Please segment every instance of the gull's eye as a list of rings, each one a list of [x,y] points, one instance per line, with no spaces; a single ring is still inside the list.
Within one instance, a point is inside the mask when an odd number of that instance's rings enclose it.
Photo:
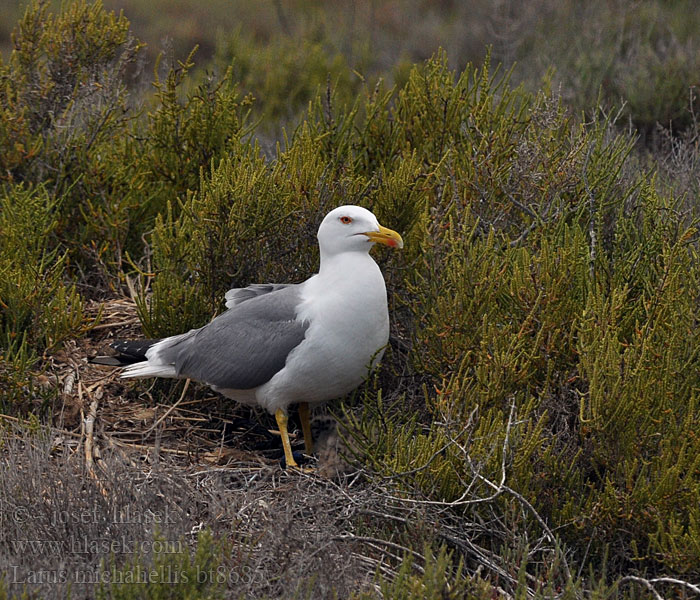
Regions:
[[[347,225],[348,224],[352,223],[353,219],[351,217],[347,216],[343,216],[339,218],[340,222]]]

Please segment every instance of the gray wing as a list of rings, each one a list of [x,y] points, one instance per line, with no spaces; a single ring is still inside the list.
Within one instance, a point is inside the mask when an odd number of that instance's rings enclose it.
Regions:
[[[173,345],[162,351],[172,357],[178,376],[190,378],[223,389],[252,389],[265,383],[284,367],[288,355],[304,338],[308,323],[296,320],[296,310],[300,297],[297,285],[286,285],[240,302],[203,327],[173,339]]]
[[[233,288],[225,293],[226,307],[230,309],[239,304],[248,300],[291,286],[296,284],[253,284],[244,288]]]

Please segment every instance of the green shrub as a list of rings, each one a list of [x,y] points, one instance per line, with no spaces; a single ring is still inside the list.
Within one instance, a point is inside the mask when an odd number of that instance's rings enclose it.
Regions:
[[[80,151],[83,155],[99,138],[111,129],[119,107],[123,106],[123,91],[112,80],[120,72],[115,63],[122,67],[131,60],[136,47],[128,38],[128,22],[124,17],[105,12],[100,3],[74,2],[59,14],[50,13],[46,2],[33,1],[13,33],[13,51],[7,64],[0,65],[0,76],[4,83],[1,90],[0,141],[4,150],[0,163],[2,180],[37,182],[37,178],[50,178],[62,189],[71,183],[73,153]]]
[[[539,77],[531,67],[537,64],[541,70],[556,66],[556,79],[561,83],[568,102],[580,110],[589,111],[600,103],[603,107],[622,106],[622,114],[626,117],[623,127],[631,123],[641,134],[649,135],[658,123],[679,132],[692,124],[691,106],[697,110],[697,101],[690,98],[700,60],[690,24],[698,21],[698,4],[687,0],[670,3],[644,0],[633,5],[595,1],[586,3],[563,2],[552,5],[543,18],[538,18],[526,34],[513,42],[519,47],[515,54],[528,73],[530,82],[535,83]],[[563,27],[569,30],[567,34],[551,36],[552,27]]]
[[[163,81],[156,76],[153,100],[146,118],[140,118],[124,82],[141,48],[131,37],[126,17],[105,11],[100,2],[74,1],[58,14],[50,13],[45,2],[32,1],[14,34],[14,50],[7,64],[0,65],[0,78],[8,83],[0,92],[0,145],[3,149],[0,177],[8,181],[43,184],[52,197],[59,198],[55,245],[71,251],[90,278],[90,283],[114,287],[119,277],[125,252],[141,253],[143,234],[151,229],[156,215],[165,211],[166,203],[184,197],[199,187],[200,170],[221,159],[246,132],[245,121],[250,99],[240,99],[230,71],[218,79],[206,78],[197,86],[189,85],[188,73],[193,65],[191,57],[167,70]]]
[[[470,582],[463,578],[461,564],[454,568],[451,554],[442,546],[436,556],[430,547],[425,547],[419,572],[414,565],[415,557],[409,555],[404,558],[394,580],[390,581],[380,577],[381,597],[393,600],[420,598],[427,600],[434,600],[443,599],[448,600],[468,597],[479,598],[492,598],[493,591],[492,587],[477,578]],[[374,594],[357,595],[357,600],[374,598]]]
[[[57,220],[54,242],[66,249],[77,250],[90,267],[100,272],[105,261],[113,264],[119,247],[123,244],[128,225],[124,220],[124,212],[130,207],[129,182],[124,180],[123,140],[125,130],[133,116],[128,106],[124,81],[127,69],[135,60],[139,47],[129,34],[129,24],[124,16],[106,12],[100,2],[71,2],[58,14],[49,12],[47,3],[32,0],[13,34],[14,49],[6,64],[0,64],[0,148],[0,180],[13,184],[42,185],[53,199],[61,199],[56,208]]]
[[[340,204],[358,202],[371,192],[372,199],[366,202],[391,226],[407,232],[413,216],[411,208],[418,210],[425,199],[418,189],[405,200],[399,198],[414,184],[419,165],[408,162],[401,168],[380,177],[369,178],[348,168],[347,155],[342,153],[330,158],[324,139],[329,135],[323,123],[313,122],[300,128],[287,150],[280,150],[272,165],[266,161],[257,145],[241,140],[228,156],[203,174],[200,189],[157,219],[152,240],[154,279],[150,287],[152,294],[141,298],[140,309],[145,328],[149,335],[171,334],[196,325],[200,326],[222,308],[225,290],[258,282],[298,282],[312,275],[318,267],[316,232],[325,212]],[[337,137],[350,137],[352,129],[348,125]]]
[[[371,464],[386,475],[418,471],[399,480],[431,499],[448,502],[463,499],[467,481],[472,495],[489,497],[495,490],[476,474],[498,484],[502,476],[540,512],[572,550],[599,562],[609,547],[625,547],[608,558],[615,569],[633,563],[676,570],[700,564],[694,537],[699,516],[692,500],[700,491],[694,390],[698,383],[697,344],[692,320],[698,269],[694,251],[695,232],[649,185],[623,179],[623,165],[630,147],[629,140],[609,137],[604,123],[571,128],[561,111],[544,95],[532,98],[482,73],[451,74],[440,59],[412,73],[407,88],[400,92],[392,127],[401,127],[400,110],[411,113],[401,133],[414,136],[430,174],[424,181],[431,210],[422,225],[421,256],[406,274],[406,302],[413,318],[412,360],[417,372],[430,377],[436,389],[424,388],[423,400],[434,420],[418,424],[400,417],[394,422],[377,414],[353,426]],[[431,138],[426,123],[436,123],[438,106],[451,115]],[[501,495],[502,509],[519,501]],[[451,113],[452,99],[467,99]]]
[[[86,331],[87,325],[83,312],[83,300],[74,283],[67,282],[65,276],[69,256],[60,253],[55,241],[60,201],[52,200],[44,187],[29,189],[22,185],[6,187],[0,194],[0,407],[11,412],[27,405],[27,400],[40,399],[42,403],[48,397],[45,390],[37,386],[33,371],[41,354],[57,348],[63,340],[80,335]]]
[[[198,599],[211,600],[225,597],[224,593],[230,578],[230,571],[226,564],[226,552],[221,542],[217,542],[209,531],[203,531],[198,534],[196,549],[192,551],[183,541],[184,551],[173,552],[181,544],[155,537],[153,541],[154,552],[150,558],[139,555],[135,556],[130,563],[123,565],[112,564],[104,573],[105,581],[101,581],[96,588],[96,597],[100,600],[127,600],[137,598],[143,600],[177,599],[190,600]]]
[[[193,66],[194,50],[187,59],[168,69],[164,81],[157,74],[154,82],[155,96],[152,108],[148,113],[146,126],[136,134],[140,142],[130,150],[137,162],[135,184],[143,195],[142,203],[149,205],[150,212],[145,215],[151,224],[157,213],[165,212],[167,202],[185,198],[189,191],[196,191],[200,184],[200,171],[219,161],[223,157],[235,153],[249,129],[246,122],[251,102],[249,97],[241,98],[231,70],[227,70],[220,78],[208,77],[196,86],[192,85],[188,75]]]
[[[260,117],[262,130],[274,134],[279,134],[281,126],[294,126],[304,114],[309,104],[325,91],[328,85],[332,87],[339,103],[351,105],[362,84],[362,77],[352,72],[344,55],[316,38],[312,33],[297,39],[286,36],[277,36],[263,44],[246,35],[239,29],[234,35],[220,36],[214,63],[224,69],[231,68],[235,79],[256,99],[255,111]]]
[[[28,343],[26,334],[19,336],[13,331],[4,339],[0,341],[0,409],[5,413],[19,413],[27,410],[29,401],[41,396],[35,384],[33,368],[37,365],[39,358]]]
[[[83,309],[82,300],[74,284],[65,282],[68,256],[59,252],[56,240],[61,200],[53,200],[43,186],[33,189],[18,184],[0,192],[0,304],[2,308],[0,315],[0,335],[4,341],[24,334],[31,347],[40,350],[52,347],[67,337],[78,335],[83,331]]]
[[[200,326],[222,309],[224,292],[234,285],[244,286],[251,282],[277,280],[274,275],[275,263],[265,256],[268,251],[274,256],[284,252],[282,233],[288,233],[285,227],[292,209],[276,198],[272,179],[269,175],[267,166],[256,148],[241,144],[234,158],[226,158],[204,179],[198,192],[190,194],[177,211],[171,209],[162,217],[158,217],[153,235],[153,267],[156,275],[151,286],[153,296],[141,300],[140,311],[145,329],[151,336],[177,333],[189,327]]]

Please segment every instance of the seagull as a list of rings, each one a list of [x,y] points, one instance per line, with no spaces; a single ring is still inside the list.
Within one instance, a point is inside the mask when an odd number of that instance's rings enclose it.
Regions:
[[[347,205],[336,208],[326,215],[318,230],[320,264],[318,273],[298,284],[257,284],[229,290],[225,295],[227,310],[199,329],[158,340],[116,341],[110,345],[119,353],[119,357],[98,357],[92,362],[124,367],[121,378],[140,378],[157,377],[189,379],[207,384],[215,391],[242,404],[261,407],[274,415],[281,435],[286,463],[290,468],[299,468],[292,454],[287,428],[289,405],[298,404],[306,452],[314,452],[309,419],[310,407],[348,394],[364,382],[381,359],[389,339],[389,318],[385,283],[380,269],[368,252],[376,244],[402,249],[404,241],[397,232],[381,226],[373,213],[359,206]]]

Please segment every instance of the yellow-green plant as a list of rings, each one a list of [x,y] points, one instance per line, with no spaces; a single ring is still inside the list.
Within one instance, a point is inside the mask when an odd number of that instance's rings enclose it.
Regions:
[[[60,200],[53,200],[43,186],[33,190],[19,184],[0,191],[0,308],[0,330],[4,339],[25,335],[29,344],[36,349],[50,348],[68,336],[79,333],[83,324],[82,301],[75,285],[63,281],[68,259],[66,253],[60,254],[55,242]]]
[[[144,556],[137,552],[129,561],[117,562],[118,557],[112,557],[111,564],[103,564],[98,572],[101,576],[96,587],[96,598],[103,600],[119,600],[144,599],[153,600],[182,598],[184,600],[198,598],[205,600],[215,600],[225,597],[225,589],[236,581],[233,575],[237,574],[227,563],[225,544],[215,539],[210,530],[203,530],[196,538],[196,548],[190,549],[185,540],[166,540],[154,533],[152,556]]]

